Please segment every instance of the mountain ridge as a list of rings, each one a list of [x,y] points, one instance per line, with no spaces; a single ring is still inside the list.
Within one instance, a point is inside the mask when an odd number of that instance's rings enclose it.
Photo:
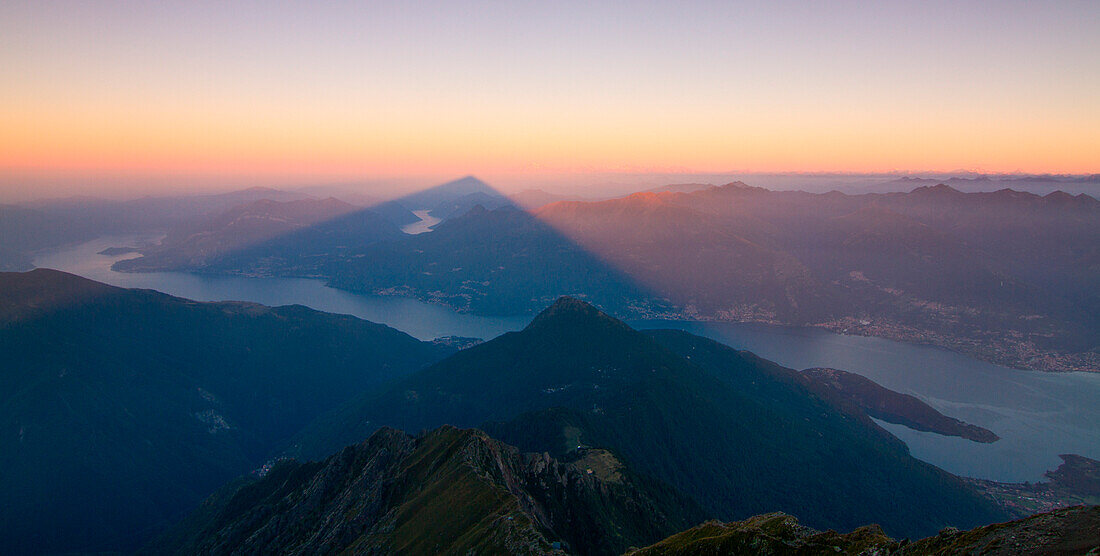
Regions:
[[[479,314],[532,315],[561,294],[585,296],[624,318],[668,318],[796,325],[940,346],[999,364],[1025,369],[1097,371],[1100,359],[1094,350],[1100,299],[1096,294],[1100,203],[1085,197],[1043,196],[1009,190],[966,194],[946,184],[922,184],[905,192],[856,194],[773,191],[736,182],[689,192],[640,193],[614,199],[550,203],[528,213],[517,210],[467,211],[416,237],[393,236],[381,244],[351,236],[340,248],[312,252],[308,263],[267,253],[249,253],[225,264],[197,268],[204,272],[321,277],[335,287],[375,294],[401,294]]]
[[[467,349],[377,391],[369,393],[319,419],[292,441],[291,456],[318,457],[383,425],[416,431],[444,425],[483,428],[492,436],[521,449],[564,457],[584,446],[607,450],[635,471],[666,483],[694,498],[714,516],[748,516],[769,508],[814,515],[812,523],[829,527],[852,527],[874,519],[896,533],[933,532],[948,524],[974,524],[1001,513],[955,477],[911,458],[903,443],[868,421],[857,419],[788,378],[798,373],[683,332],[673,337],[642,334],[584,302],[565,297],[534,318],[532,325]],[[882,492],[908,492],[923,508],[897,506],[883,497]]]
[[[250,303],[200,303],[153,291],[117,288],[54,270],[40,269],[25,273],[0,273],[0,430],[0,535],[9,554],[135,549],[149,535],[195,505],[224,482],[261,465],[285,439],[331,407],[345,401],[357,392],[410,372],[454,352],[454,348],[420,341],[397,330],[349,316],[326,314],[300,306],[269,307]]]
[[[608,481],[580,463],[561,463],[544,454],[521,453],[479,431],[445,426],[413,436],[391,428],[381,427],[366,440],[347,447],[320,462],[284,462],[271,469],[266,476],[242,486],[231,485],[207,501],[203,508],[143,550],[149,554],[245,552],[323,552],[462,553],[561,554],[564,546],[572,553],[618,555],[630,545],[659,539],[663,531],[671,531],[701,515],[690,502],[670,492],[640,488],[624,469]]]

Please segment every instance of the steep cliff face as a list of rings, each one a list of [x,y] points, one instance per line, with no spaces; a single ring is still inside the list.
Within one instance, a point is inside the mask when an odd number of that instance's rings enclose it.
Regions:
[[[632,544],[644,544],[685,526],[702,515],[691,502],[664,490],[648,491],[623,470],[609,474],[593,472],[588,457],[573,463],[561,463],[544,454],[522,454],[514,448],[494,440],[481,431],[443,427],[417,437],[387,428],[323,461],[314,463],[282,462],[257,481],[228,486],[178,526],[145,549],[150,554],[282,553],[286,554],[349,553],[454,554],[550,554],[565,551],[582,554],[617,554]]]

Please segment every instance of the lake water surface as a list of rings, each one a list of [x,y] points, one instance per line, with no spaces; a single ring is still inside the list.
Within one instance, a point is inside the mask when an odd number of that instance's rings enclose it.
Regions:
[[[819,329],[733,323],[706,323],[675,321],[639,321],[629,323],[638,328],[677,328],[708,337],[796,369],[818,366],[834,367],[864,375],[893,390],[913,394],[948,415],[991,429],[1002,438],[993,444],[981,444],[883,423],[884,427],[907,443],[915,456],[957,474],[1006,481],[1041,481],[1043,472],[1059,465],[1058,453],[1074,453],[1100,460],[1100,373],[1045,373],[1013,370],[937,348],[868,337],[842,335]],[[97,253],[108,247],[139,244],[156,238],[127,237],[100,239],[37,257],[35,266],[62,270],[116,286],[154,289],[168,294],[203,301],[246,300],[272,306],[298,304],[327,312],[344,313],[388,325],[425,340],[448,335],[488,338],[524,327],[530,317],[492,317],[461,314],[450,309],[408,298],[359,295],[334,289],[315,279],[231,277],[168,272],[130,274],[110,271],[111,263],[134,255],[108,256]]]
[[[525,317],[483,317],[458,313],[446,307],[403,297],[358,295],[325,286],[322,280],[313,279],[202,275],[180,272],[126,273],[112,271],[110,267],[116,261],[136,256],[132,254],[109,256],[97,254],[108,247],[140,245],[160,238],[126,236],[100,238],[84,244],[50,253],[36,258],[35,266],[60,270],[119,287],[152,289],[176,296],[201,301],[249,301],[271,306],[298,304],[327,312],[347,314],[393,327],[424,340],[451,335],[484,338],[491,338],[508,331],[521,329],[529,319]]]
[[[428,209],[411,211],[421,220],[402,226],[401,230],[407,234],[414,235],[431,231],[432,227],[440,222],[442,219],[431,216]]]

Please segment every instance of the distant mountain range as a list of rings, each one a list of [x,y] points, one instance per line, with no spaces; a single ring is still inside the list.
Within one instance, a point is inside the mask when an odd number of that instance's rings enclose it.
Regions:
[[[274,268],[280,272],[298,275],[317,275],[322,273],[321,266],[345,253],[349,246],[359,247],[380,241],[393,240],[404,236],[396,223],[372,208],[362,209],[332,198],[321,200],[310,199],[284,202],[262,200],[236,207],[224,213],[181,224],[169,230],[168,234],[159,244],[140,249],[141,257],[119,261],[113,266],[114,270],[133,272],[152,270],[182,270],[202,268],[206,271],[223,271],[250,274],[267,274]]]
[[[603,201],[555,199],[541,191],[508,198],[472,176],[400,200],[359,206],[336,199],[257,188],[231,194],[118,202],[84,198],[0,207],[0,268],[25,268],[37,252],[105,234],[167,230],[164,240],[117,264],[119,270],[321,277],[347,290],[413,296],[477,313],[534,315],[527,328],[492,339],[444,338],[426,343],[384,325],[296,306],[196,302],[151,291],[115,288],[55,270],[0,273],[0,552],[13,554],[127,552],[155,554],[312,553],[704,554],[754,552],[817,554],[1089,553],[1100,545],[1098,508],[1049,509],[1100,500],[1100,462],[1069,454],[1044,483],[1014,484],[959,478],[915,458],[875,420],[978,442],[996,442],[997,432],[959,421],[919,400],[840,369],[796,370],[679,330],[635,330],[613,316],[791,323],[942,345],[1006,364],[1046,370],[1100,370],[1100,202],[1086,195],[961,191],[947,184],[920,184],[906,193],[865,194],[774,192],[734,182],[717,188],[688,183]],[[406,235],[400,226],[419,219],[410,208],[443,220],[429,233]],[[991,523],[1039,511],[1046,512],[1012,523]]]
[[[939,177],[916,177],[906,176],[859,188],[854,188],[857,192],[874,193],[905,192],[921,186],[934,186],[941,183],[965,192],[993,192],[1007,188],[1044,195],[1058,191],[1067,191],[1075,194],[1082,193],[1089,194],[1095,197],[1100,193],[1100,175],[1094,174],[1079,176],[1029,175],[990,175]]]
[[[281,202],[264,199],[235,207],[223,213],[183,223],[170,229],[164,240],[158,245],[142,249],[144,268],[185,268],[215,264],[219,258],[293,232],[301,228],[326,222],[356,210],[353,205],[332,198],[324,200],[309,199]]]
[[[1047,370],[1100,370],[1100,200],[1057,192],[1042,196],[1009,190],[965,194],[946,185],[920,186],[908,193],[850,195],[770,191],[738,183],[700,189],[693,185],[603,201],[561,201],[525,213],[472,177],[425,192],[426,201],[452,195],[431,212],[444,220],[432,233],[410,236],[376,231],[336,234],[332,241],[298,241],[294,245],[240,250],[211,263],[187,264],[189,247],[167,244],[156,251],[176,264],[141,259],[120,263],[119,268],[156,270],[168,268],[215,272],[323,277],[336,287],[371,293],[409,295],[484,314],[528,314],[562,295],[576,295],[598,303],[620,317],[656,317],[823,326],[833,330],[943,346],[1008,366]]]
[[[257,187],[224,194],[183,196],[179,197],[147,197],[126,201],[118,201],[89,197],[74,197],[36,201],[18,205],[0,205],[0,270],[30,270],[34,254],[39,251],[90,240],[103,235],[155,232],[162,232],[171,227],[230,210],[240,205],[261,200],[288,201],[303,199],[307,195]]]
[[[679,184],[672,184],[651,188],[645,192],[654,193],[670,192],[679,193],[689,193],[713,187],[713,184],[703,183],[683,183]]]
[[[432,216],[444,220],[455,218],[463,215],[477,207],[492,210],[507,207],[516,207],[508,197],[480,192],[475,192],[442,202],[428,213]]]
[[[333,201],[311,196],[302,191],[286,191],[262,187],[252,188],[221,194],[161,197],[145,197],[124,202],[90,197],[74,197],[36,201],[17,205],[0,205],[0,270],[25,270],[30,268],[33,255],[40,251],[89,240],[106,235],[142,233],[166,233],[177,236],[183,231],[199,231],[216,232],[217,223],[229,224],[234,213],[256,211],[266,203],[275,203],[285,208],[267,208],[273,213],[299,211],[307,213],[319,206]],[[418,218],[402,205],[359,195],[349,195],[353,208],[366,208],[395,226],[416,222]],[[171,241],[170,246],[184,250],[196,247]],[[300,214],[298,220],[309,220],[306,214]],[[222,230],[225,236],[236,230]]]

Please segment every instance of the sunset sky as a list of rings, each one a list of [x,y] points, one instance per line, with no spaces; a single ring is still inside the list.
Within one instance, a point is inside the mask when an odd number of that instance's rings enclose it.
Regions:
[[[536,176],[593,172],[843,171],[848,172],[981,170],[1068,173],[1100,173],[1100,2],[1079,2],[202,2],[60,2],[7,0],[0,7],[0,192],[29,187],[68,192],[147,184],[150,188],[251,183],[255,185],[397,178],[433,179],[473,174],[508,185]]]

